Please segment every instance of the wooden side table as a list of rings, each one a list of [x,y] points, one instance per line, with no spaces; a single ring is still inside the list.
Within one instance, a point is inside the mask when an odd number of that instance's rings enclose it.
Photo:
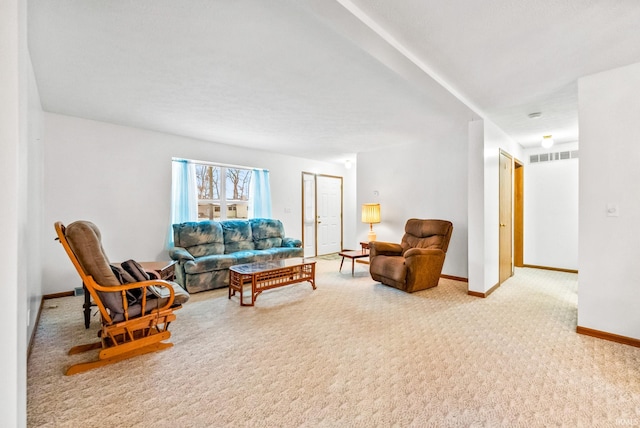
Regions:
[[[176,261],[169,261],[171,262],[163,261],[159,261],[157,262],[140,262],[140,265],[146,270],[153,271],[157,273],[160,279],[170,281],[175,281],[175,267]]]
[[[343,251],[339,253],[339,256],[342,256],[342,258],[339,271],[341,272],[342,267],[344,262],[344,259],[347,258],[351,259],[352,267],[352,276],[354,276],[354,267],[356,259],[364,258],[369,256],[368,249],[361,249],[363,250],[347,251]]]

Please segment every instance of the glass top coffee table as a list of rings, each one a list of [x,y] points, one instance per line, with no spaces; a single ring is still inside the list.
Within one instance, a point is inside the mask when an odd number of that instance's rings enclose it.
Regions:
[[[241,306],[253,306],[257,297],[262,291],[270,289],[307,281],[311,284],[313,289],[316,290],[315,279],[315,267],[316,261],[302,258],[291,258],[264,262],[258,262],[236,265],[230,267],[229,291],[228,299],[239,291]],[[251,284],[251,294],[250,303],[245,303],[243,290],[244,286]]]

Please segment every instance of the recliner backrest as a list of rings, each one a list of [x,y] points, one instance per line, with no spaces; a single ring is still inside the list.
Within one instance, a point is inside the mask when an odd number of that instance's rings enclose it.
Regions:
[[[404,253],[411,248],[435,248],[443,250],[446,254],[453,227],[451,221],[431,219],[410,219],[406,222],[405,229],[405,233],[402,239],[401,244]]]

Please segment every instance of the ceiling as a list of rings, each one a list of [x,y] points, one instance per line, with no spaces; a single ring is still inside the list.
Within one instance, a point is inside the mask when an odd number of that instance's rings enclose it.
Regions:
[[[46,111],[223,143],[331,161],[354,159],[355,153],[447,136],[451,129],[478,117],[489,118],[524,147],[537,146],[543,135],[552,134],[557,143],[578,141],[577,78],[640,61],[640,2],[633,0],[447,0],[268,0],[147,0],[125,1],[81,0],[28,1],[29,48],[43,107]],[[539,120],[527,117],[534,111],[543,113]]]

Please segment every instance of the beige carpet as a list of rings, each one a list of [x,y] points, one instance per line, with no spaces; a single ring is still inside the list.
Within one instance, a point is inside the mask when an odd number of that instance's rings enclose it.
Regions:
[[[371,281],[364,265],[356,265],[356,277],[351,277],[349,268],[338,274],[339,260],[318,262],[317,291],[305,283],[268,291],[259,296],[256,307],[240,307],[237,300],[228,300],[226,289],[193,295],[172,326],[174,348],[66,378],[62,372],[70,363],[88,359],[89,355],[66,356],[69,347],[93,339],[97,318],[93,318],[91,331],[84,330],[81,312],[82,297],[70,297],[46,301],[28,368],[28,426],[33,427],[237,427],[406,427],[485,427],[508,426],[535,427],[560,426],[575,427],[640,426],[640,349],[576,334],[577,275],[523,268],[486,300],[466,295],[466,284],[444,279],[437,288],[409,295]]]

